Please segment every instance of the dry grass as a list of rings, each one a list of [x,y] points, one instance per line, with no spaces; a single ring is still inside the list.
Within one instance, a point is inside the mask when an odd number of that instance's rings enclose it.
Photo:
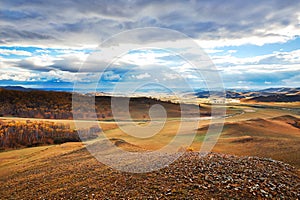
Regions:
[[[216,145],[213,150],[215,152],[225,153],[237,155],[268,157],[286,162],[300,168],[300,130],[290,124],[292,119],[288,117],[279,117],[289,115],[293,118],[295,115],[287,110],[259,108],[254,108],[246,106],[235,106],[234,109],[238,111],[245,111],[242,115],[235,116],[227,119],[221,135]],[[133,144],[149,150],[156,150],[161,148],[170,142],[174,137],[177,132],[180,125],[179,121],[173,120],[175,121],[167,121],[164,128],[157,134],[151,138],[141,139],[127,135],[118,128],[105,132],[106,136],[110,138],[118,138],[123,139]],[[200,129],[194,139],[194,141],[189,147],[195,151],[199,151],[207,130],[207,126],[210,122],[210,120],[200,121],[199,125]],[[188,130],[180,136],[184,139],[186,137],[190,137],[193,130]]]
[[[59,145],[44,146],[31,148],[27,148],[23,149],[4,152],[0,153],[0,176],[4,176],[12,172],[13,171],[28,169],[34,166],[38,165],[42,165],[44,163],[40,163],[40,160],[48,159],[49,158],[67,153],[79,149],[83,148],[83,147],[82,143],[78,142],[74,143],[67,143]]]
[[[283,118],[279,116],[288,115],[295,116],[292,112],[288,110],[264,108],[255,108],[244,105],[231,105],[226,108],[232,113],[236,113],[243,112],[243,114],[227,118],[223,131],[213,151],[238,155],[249,155],[265,157],[269,157],[287,162],[300,168],[299,149],[300,151],[299,129],[290,124],[290,119]],[[180,127],[180,121],[176,118],[167,120],[162,130],[152,137],[143,139],[131,136],[125,133],[119,128],[115,122],[101,121],[100,126],[103,130],[106,137],[111,139],[113,138],[123,140],[133,145],[139,146],[143,149],[154,150],[160,149],[170,143]],[[204,120],[199,122],[199,130],[196,135],[192,144],[187,146],[198,152],[205,137],[207,126],[211,120]],[[18,153],[6,152],[0,154],[1,163],[5,165],[13,160],[17,154]],[[194,130],[187,122],[187,126],[179,137],[184,141],[186,138],[191,137]],[[18,158],[18,159],[27,155],[31,155],[31,149],[25,149]],[[69,120],[53,120],[61,123],[67,123],[75,128],[74,122]],[[177,144],[176,148],[171,151],[176,151],[186,144]],[[147,122],[140,121],[136,123],[141,126],[146,126]],[[85,126],[89,126],[89,122],[79,122]],[[48,147],[39,147],[41,150],[55,147],[52,146]],[[14,120],[28,120],[24,118],[14,118]],[[54,152],[58,152],[62,149],[56,147]],[[280,105],[284,106],[292,106],[289,103]],[[120,148],[128,148],[124,145],[120,145]],[[39,119],[29,119],[32,120],[41,120]],[[190,122],[191,125],[195,122]]]
[[[142,173],[134,174],[121,172],[110,168],[100,163],[78,144],[66,144],[62,147],[57,145],[47,149],[42,149],[38,147],[30,150],[33,155],[27,158],[22,160],[20,165],[11,165],[9,174],[0,174],[0,199],[138,199],[147,199],[151,198],[158,199],[162,198],[177,199],[184,199],[188,198],[195,199],[222,199],[225,197],[229,199],[251,199],[256,198],[263,199],[265,196],[259,189],[273,194],[275,199],[281,196],[288,198],[294,199],[299,191],[299,186],[297,189],[297,182],[299,178],[292,167],[279,163],[264,159],[250,158],[243,158],[221,155],[210,155],[204,158],[200,158],[198,154],[188,153],[184,156],[164,169],[148,173]],[[278,187],[273,191],[269,191],[270,186],[267,185],[270,181]],[[256,183],[261,187],[253,193],[250,189],[255,187]],[[15,158],[15,162],[20,162],[19,158]],[[232,178],[232,182],[227,178]]]
[[[222,134],[217,144],[214,148],[214,152],[219,152],[238,155],[268,157],[286,162],[300,168],[300,129],[291,125],[291,119],[296,120],[300,120],[292,117],[278,117],[270,119],[254,119],[241,122],[229,123],[225,124]]]

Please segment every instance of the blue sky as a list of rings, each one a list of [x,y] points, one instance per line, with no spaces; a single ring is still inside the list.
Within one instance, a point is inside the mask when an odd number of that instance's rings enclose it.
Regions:
[[[94,52],[101,43],[117,33],[138,28],[153,27],[176,30],[186,35],[207,53],[222,78],[226,88],[252,89],[274,87],[300,87],[300,1],[281,1],[277,0],[267,1],[228,1],[224,3],[216,0],[196,1],[89,1],[69,1],[57,2],[21,0],[16,1],[2,0],[0,4],[0,86],[9,85],[17,85],[36,88],[52,88],[60,90],[66,90],[73,87],[74,82],[79,82],[87,87],[99,81],[99,73],[102,77],[98,86],[103,90],[107,91],[118,83],[129,85],[143,84],[151,81],[158,83],[169,84],[184,90],[185,85],[177,81],[183,78],[195,88],[202,88],[206,86],[200,76],[195,75],[187,63],[167,50],[149,49],[134,49],[118,57],[111,68],[103,69],[108,63],[90,59],[89,55]],[[140,37],[133,36],[128,39],[133,47],[137,43],[146,45],[154,39],[165,44],[175,39],[162,34],[159,38],[150,32]],[[183,56],[189,53],[182,47],[181,52]],[[199,59],[196,54],[187,59]],[[122,46],[122,41],[117,45]]]

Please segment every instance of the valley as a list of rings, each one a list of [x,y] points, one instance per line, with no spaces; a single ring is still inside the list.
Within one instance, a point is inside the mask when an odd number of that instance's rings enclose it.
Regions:
[[[130,105],[133,121],[138,127],[147,127],[151,122],[147,110],[156,104],[162,105],[167,111],[167,117],[164,121],[164,126],[154,136],[147,138],[135,137],[126,133],[122,128],[133,125],[127,120],[116,121],[109,117],[102,118],[99,110],[97,122],[91,119],[55,119],[33,116],[29,118],[23,116],[26,112],[5,114],[0,117],[1,132],[0,173],[0,193],[3,198],[30,198],[32,193],[36,193],[36,198],[70,198],[95,199],[107,196],[112,198],[131,197],[145,198],[152,194],[155,199],[161,196],[170,196],[183,197],[187,195],[206,196],[213,198],[219,198],[225,195],[229,198],[241,197],[250,198],[254,197],[261,198],[271,197],[280,198],[282,194],[287,197],[295,198],[299,192],[298,186],[300,169],[300,129],[299,102],[246,102],[215,105],[226,109],[222,131],[210,153],[203,157],[199,157],[202,146],[206,140],[206,135],[210,125],[215,119],[210,117],[211,105],[204,103],[200,104],[200,113],[195,113],[182,121],[178,104],[157,99],[139,98],[134,98]],[[158,151],[172,141],[176,137],[183,141],[192,136],[191,144],[175,146],[168,151],[169,155],[185,152],[179,159],[159,171],[137,174],[117,171],[97,161],[88,150],[92,146],[98,145],[103,155],[108,155],[114,151],[106,146],[106,140],[119,149],[128,152],[145,152]],[[110,113],[109,97],[100,97],[97,104],[106,106],[98,109]],[[230,166],[233,180],[225,180],[229,175],[226,170]],[[199,107],[196,103],[189,105],[192,110]],[[154,125],[162,120],[153,118]],[[82,138],[82,131],[86,131],[86,137]],[[111,188],[107,194],[103,188]],[[50,116],[57,111],[49,110]],[[77,136],[77,131],[81,131],[81,137]],[[176,136],[180,127],[182,132]],[[130,163],[134,161],[129,159],[125,162]],[[128,182],[134,182],[129,187]],[[192,171],[197,168],[201,171]],[[250,180],[247,183],[241,180]],[[195,122],[197,126],[193,128]]]

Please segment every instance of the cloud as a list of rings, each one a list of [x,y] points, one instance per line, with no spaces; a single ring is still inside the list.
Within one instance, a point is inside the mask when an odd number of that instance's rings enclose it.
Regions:
[[[111,71],[107,71],[103,73],[101,77],[104,81],[119,81],[121,77],[120,74],[116,74],[115,72]]]
[[[6,45],[12,44],[12,45],[16,43],[14,42],[18,42],[22,43],[22,41],[27,42],[25,41],[34,42],[36,45],[37,43],[44,44],[46,43],[42,42],[43,39],[45,42],[49,42],[58,41],[60,40],[55,39],[54,36],[46,34],[47,33],[39,33],[32,31],[22,30],[17,27],[11,26],[3,26],[2,24],[0,34],[1,35],[0,39],[1,43],[8,44]]]
[[[40,78],[38,73],[34,73],[30,71],[26,70],[21,70],[17,68],[13,68],[7,69],[7,68],[5,69],[0,69],[0,79],[1,81],[6,80],[17,81],[17,82],[21,81],[32,82],[39,80]]]
[[[32,54],[32,53],[27,51],[19,50],[13,49],[15,50],[5,49],[0,49],[0,55],[4,55],[6,56],[11,55],[26,56],[31,56]]]
[[[143,73],[145,74],[140,74],[135,76],[136,79],[142,79],[149,78],[152,76],[148,73]]]
[[[68,1],[59,2],[53,1],[49,2],[40,0],[30,1],[21,0],[17,1],[2,0],[0,4],[0,44],[4,47],[41,47],[33,51],[26,49],[0,48],[0,80],[29,81],[61,81],[70,83],[79,80],[83,82],[95,81],[98,75],[103,75],[103,80],[112,82],[122,79],[127,72],[132,72],[136,79],[152,78],[156,80],[162,78],[169,82],[178,80],[178,74],[182,77],[195,80],[200,77],[192,73],[195,67],[186,63],[182,58],[203,63],[203,66],[197,66],[203,71],[213,73],[219,71],[228,86],[265,84],[269,83],[285,85],[299,83],[296,78],[299,74],[300,50],[280,51],[248,57],[238,56],[239,51],[230,47],[251,44],[263,47],[267,44],[285,43],[300,36],[300,2],[274,0],[270,1],[231,1],[221,3],[217,0],[191,1],[185,2],[177,0],[173,1],[126,1],[118,0],[113,2],[107,1]],[[212,61],[218,66],[217,70],[213,69],[209,60],[194,49],[187,49],[184,41],[178,44],[177,49],[181,49],[181,57],[177,58],[169,52],[160,52],[153,50],[141,50],[125,54],[117,60],[113,60],[109,57],[103,60],[101,53],[89,57],[87,49],[95,48],[102,42],[119,32],[143,27],[153,27],[168,28],[179,31],[190,37],[201,47],[211,54]],[[150,44],[156,45],[163,44],[167,46],[179,40],[171,34],[156,34],[148,28],[141,34],[134,34],[116,41],[115,47],[122,48],[129,45],[133,48],[142,44],[146,46]],[[176,73],[171,72],[158,66],[167,66]],[[227,46],[227,50],[220,49]]]
[[[290,77],[287,77],[281,81],[284,83],[284,85],[289,86],[295,86],[299,87],[300,83],[300,74],[293,74],[295,75],[291,75]]]
[[[299,34],[299,18],[300,2],[296,1],[287,1],[273,0],[270,7],[270,2],[254,1],[249,2],[231,1],[220,4],[220,2],[215,0],[211,1],[208,0],[199,2],[195,1],[186,2],[178,1],[153,1],[149,2],[145,0],[140,2],[130,1],[116,1],[112,3],[104,1],[64,1],[64,3],[37,1],[13,1],[5,0],[0,3],[1,10],[0,41],[8,45],[17,43],[25,45],[81,46],[98,44],[112,35],[121,31],[152,26],[166,28],[170,28],[179,31],[198,40],[200,45],[204,47],[235,45],[239,45],[248,43],[262,45],[267,43],[284,42],[293,38]],[[151,33],[142,39],[151,39]],[[167,38],[162,36],[162,40],[169,40],[173,38]]]
[[[268,81],[267,81],[263,82],[267,85],[269,85],[273,83]]]
[[[240,87],[246,85],[251,88],[251,87],[255,88],[260,87],[265,87],[266,83],[272,83],[272,86],[299,87],[299,82],[295,77],[299,76],[300,66],[299,64],[291,65],[280,65],[239,65],[231,67],[224,68],[224,70],[220,73],[222,77],[226,87],[236,87],[238,82]]]
[[[237,57],[233,55],[229,54],[215,56],[211,56],[212,61],[217,65],[229,66],[240,65],[254,65],[259,64],[266,65],[283,64],[287,65],[288,64],[293,64],[300,63],[300,50],[296,50],[287,52],[280,51],[274,52],[270,54],[266,54],[257,56],[247,57]]]

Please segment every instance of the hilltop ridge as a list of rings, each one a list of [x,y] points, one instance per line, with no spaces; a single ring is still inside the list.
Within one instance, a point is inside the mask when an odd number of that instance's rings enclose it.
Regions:
[[[94,158],[89,153],[85,148],[76,147],[72,152],[67,143],[62,146],[56,146],[42,150],[44,155],[49,156],[42,156],[39,151],[24,159],[17,166],[13,162],[5,167],[13,166],[13,171],[5,175],[0,172],[0,197],[7,199],[11,198],[24,199],[31,198],[33,193],[37,199],[100,199],[107,198],[114,199],[127,198],[144,199],[149,198],[153,199],[162,198],[180,198],[205,199],[209,198],[220,199],[234,199],[238,198],[249,199],[284,198],[295,199],[299,198],[300,190],[299,184],[300,178],[296,169],[284,163],[270,159],[254,157],[240,157],[222,154],[211,153],[203,157],[199,153],[191,152],[187,152],[181,157],[173,163],[161,170],[147,173],[137,174],[127,173],[114,170],[100,163]],[[57,152],[56,149],[60,149],[59,154],[50,152]],[[0,168],[4,167],[0,163]]]

